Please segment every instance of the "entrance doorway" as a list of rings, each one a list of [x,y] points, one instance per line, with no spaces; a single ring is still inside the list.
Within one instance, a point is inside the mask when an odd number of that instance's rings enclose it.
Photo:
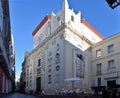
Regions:
[[[37,77],[39,78],[36,78],[36,93],[39,93],[41,90],[41,77]]]
[[[116,86],[116,80],[110,80],[112,81],[107,81],[107,86],[111,88],[115,88]]]

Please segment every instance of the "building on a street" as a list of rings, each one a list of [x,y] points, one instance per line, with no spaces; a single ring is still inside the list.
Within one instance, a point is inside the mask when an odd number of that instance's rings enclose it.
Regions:
[[[69,7],[67,0],[63,1],[62,9],[56,14],[52,12],[52,14],[51,15],[47,15],[37,27],[32,34],[33,35],[34,43],[34,47],[32,51],[25,54],[25,57],[24,61],[22,65],[22,70],[21,79],[23,83],[24,81],[25,87],[25,91],[28,92],[32,91],[35,92],[39,92],[42,90],[44,90],[46,94],[55,94],[57,90],[58,91],[65,89],[89,89],[91,88],[96,89],[100,89],[103,87],[115,87],[120,85],[120,71],[119,73],[120,67],[119,59],[120,55],[120,47],[118,43],[120,39],[120,33],[119,33],[108,38],[104,39],[102,35],[98,32],[85,20],[81,18],[81,12],[76,13],[72,10]],[[73,83],[70,79],[74,79]],[[75,81],[75,79],[78,80],[80,81]],[[66,80],[70,80],[70,81],[66,81]]]
[[[96,88],[107,86],[108,87],[113,88],[117,86],[118,87],[120,87],[120,47],[119,43],[120,39],[120,33],[118,33],[96,44],[92,45],[91,52],[91,70],[92,68],[91,75],[91,87]]]
[[[35,92],[40,92],[42,88],[47,94],[55,94],[56,90],[62,90],[63,88],[70,89],[76,88],[83,89],[89,89],[91,86],[91,76],[90,78],[91,70],[91,59],[92,61],[91,54],[91,46],[103,40],[103,36],[98,32],[85,20],[81,18],[81,12],[76,13],[72,10],[69,7],[67,0],[64,0],[63,3],[62,8],[57,14],[53,13],[49,16],[47,14],[43,20],[37,27],[32,34],[34,39],[34,47],[32,51],[31,52],[27,52],[25,56],[25,59],[22,65],[24,69],[22,69],[23,71],[21,75],[21,80],[24,80],[21,82],[25,82],[25,91],[28,92],[32,91]],[[70,78],[78,78],[81,80],[72,84],[72,82],[66,82],[65,79],[69,79]]]
[[[22,71],[20,77],[20,91],[24,92],[26,88],[27,91],[35,91],[35,87],[36,87],[33,83],[32,85],[32,81],[34,81],[33,67],[34,69],[33,65],[30,64],[33,64],[29,61],[32,61],[32,57],[31,56],[31,60],[28,55],[30,54],[27,52],[25,54],[24,60],[22,64]],[[29,72],[29,70],[30,70],[30,71]]]
[[[25,68],[26,57],[25,57],[23,62],[22,65],[22,71],[20,77],[20,92],[25,92],[26,79],[26,66]]]
[[[12,92],[15,86],[15,61],[14,46],[13,35],[11,33],[10,21],[9,8],[8,0],[0,0],[0,93],[7,93]]]

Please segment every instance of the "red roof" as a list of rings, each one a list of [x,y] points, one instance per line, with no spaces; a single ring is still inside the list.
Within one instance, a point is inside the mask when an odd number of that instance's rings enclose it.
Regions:
[[[102,39],[104,39],[104,37],[95,29],[85,20],[83,19],[81,19],[81,23],[82,23],[86,26],[98,36]],[[34,36],[39,30],[47,21],[51,19],[51,16],[47,16],[49,15],[45,16],[45,17],[42,21],[33,32],[32,35]]]
[[[104,39],[104,37],[95,29],[85,20],[83,19],[81,19],[81,23],[82,23],[86,26],[98,36],[102,39]]]
[[[39,30],[47,21],[51,19],[51,16],[45,16],[45,17],[42,21],[33,32],[32,35],[34,36]]]

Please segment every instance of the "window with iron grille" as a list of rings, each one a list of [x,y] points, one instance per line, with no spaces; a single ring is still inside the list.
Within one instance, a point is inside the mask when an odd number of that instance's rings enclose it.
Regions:
[[[108,46],[108,53],[109,53],[113,52],[114,48],[113,50],[113,44],[112,44]]]
[[[101,86],[101,78],[98,78],[97,81],[98,86]]]
[[[115,67],[114,60],[110,60],[109,62],[108,60],[108,68],[111,68]]]
[[[97,75],[101,75],[102,64],[100,63],[98,64],[97,65]]]
[[[102,54],[101,49],[97,49],[99,50],[96,50],[96,57],[100,57]]]

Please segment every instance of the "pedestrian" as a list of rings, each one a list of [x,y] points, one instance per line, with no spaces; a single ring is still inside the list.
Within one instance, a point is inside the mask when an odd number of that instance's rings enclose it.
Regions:
[[[42,90],[40,91],[41,97],[45,95],[45,94],[44,90]]]
[[[120,86],[118,89],[117,87],[118,98],[120,98]]]

